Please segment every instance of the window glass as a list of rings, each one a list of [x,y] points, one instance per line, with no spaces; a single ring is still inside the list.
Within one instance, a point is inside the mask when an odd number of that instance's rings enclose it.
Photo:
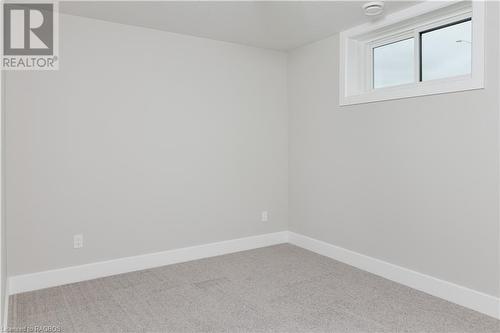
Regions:
[[[379,88],[411,83],[415,81],[414,52],[414,38],[407,39],[373,48],[373,88]]]
[[[448,26],[442,27],[421,33],[421,80],[424,81],[437,79],[456,76],[467,75],[471,73],[472,29],[471,19],[467,21],[453,24]]]

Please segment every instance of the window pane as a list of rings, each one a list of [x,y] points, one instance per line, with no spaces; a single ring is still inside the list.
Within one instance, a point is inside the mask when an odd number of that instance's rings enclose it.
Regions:
[[[472,50],[471,20],[464,22],[422,33],[421,38],[422,60],[421,79],[423,81],[463,75],[471,74],[471,48]]]
[[[379,88],[404,84],[410,83],[414,82],[414,38],[411,38],[378,47],[373,49],[373,84],[374,88]]]

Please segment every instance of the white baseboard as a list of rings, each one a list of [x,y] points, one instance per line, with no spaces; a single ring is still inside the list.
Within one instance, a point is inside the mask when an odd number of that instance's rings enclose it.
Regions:
[[[36,273],[9,277],[7,282],[8,292],[6,296],[7,301],[9,295],[113,275],[205,258],[284,243],[290,243],[399,283],[474,310],[496,318],[500,319],[500,299],[471,289],[399,266],[312,238],[292,232],[279,232],[213,243],[136,256],[52,270]],[[4,316],[8,316],[8,305]]]
[[[500,319],[500,298],[483,293],[427,275],[402,267],[337,246],[299,234],[293,232],[289,232],[289,243],[328,257],[396,282],[471,309],[495,318]]]
[[[8,293],[9,295],[72,283],[129,272],[189,261],[273,245],[287,243],[288,239],[288,231],[279,232],[260,235],[201,245],[124,258],[52,270],[29,274],[13,276],[8,278]]]

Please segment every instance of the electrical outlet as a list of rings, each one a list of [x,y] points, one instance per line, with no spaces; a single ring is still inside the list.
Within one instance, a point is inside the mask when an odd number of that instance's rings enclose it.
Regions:
[[[74,235],[74,249],[84,248],[83,247],[83,235],[81,234],[76,234],[78,235]]]
[[[268,222],[269,217],[268,215],[268,211],[262,211],[261,216],[261,221],[264,222]]]

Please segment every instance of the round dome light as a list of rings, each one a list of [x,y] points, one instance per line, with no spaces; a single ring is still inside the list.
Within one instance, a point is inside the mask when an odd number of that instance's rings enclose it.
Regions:
[[[369,2],[364,4],[362,7],[365,13],[365,15],[369,16],[373,16],[381,14],[383,12],[384,4],[382,1],[372,1],[374,2]]]

